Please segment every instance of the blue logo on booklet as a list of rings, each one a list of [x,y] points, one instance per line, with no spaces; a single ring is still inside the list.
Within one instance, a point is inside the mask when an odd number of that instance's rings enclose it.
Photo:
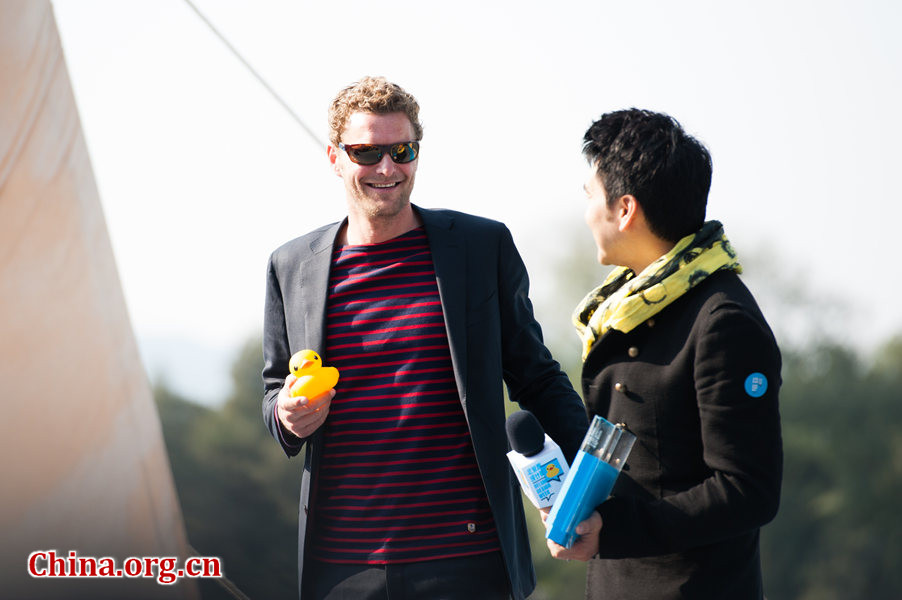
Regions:
[[[766,376],[756,371],[748,376],[745,381],[745,392],[751,397],[758,398],[764,395],[767,391],[768,383]]]

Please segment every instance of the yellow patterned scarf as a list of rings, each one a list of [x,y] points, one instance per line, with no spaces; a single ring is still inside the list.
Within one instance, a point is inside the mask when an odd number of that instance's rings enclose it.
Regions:
[[[637,276],[627,267],[616,267],[600,286],[592,291],[579,303],[573,314],[573,322],[583,343],[582,356],[584,361],[595,342],[611,329],[626,333],[656,314],[712,273],[721,270],[732,270],[740,274],[742,269],[720,223],[716,221],[707,221],[697,233],[682,238],[670,251],[653,262]]]

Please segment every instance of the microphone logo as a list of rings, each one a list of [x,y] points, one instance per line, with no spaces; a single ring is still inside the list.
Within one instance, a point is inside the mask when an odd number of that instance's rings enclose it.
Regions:
[[[566,471],[561,466],[560,460],[557,457],[545,463],[537,463],[525,468],[523,474],[529,484],[528,489],[532,489],[537,497],[543,501],[551,499],[560,489],[562,478]]]

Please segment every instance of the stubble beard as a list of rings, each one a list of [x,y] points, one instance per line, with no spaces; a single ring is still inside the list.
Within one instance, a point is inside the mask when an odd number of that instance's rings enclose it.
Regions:
[[[403,185],[403,189],[398,190],[398,196],[396,197],[381,201],[366,194],[364,190],[356,190],[355,197],[355,203],[360,213],[369,220],[376,222],[390,222],[408,209],[410,202],[410,197],[412,189],[412,180],[406,180]]]

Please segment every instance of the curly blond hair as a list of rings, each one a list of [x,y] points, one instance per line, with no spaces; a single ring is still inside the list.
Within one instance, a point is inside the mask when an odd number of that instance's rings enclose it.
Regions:
[[[366,76],[340,91],[331,103],[328,113],[330,142],[337,147],[349,116],[355,112],[366,112],[378,114],[401,112],[408,117],[414,129],[414,140],[420,140],[424,132],[418,116],[419,106],[415,98],[398,85],[388,81],[383,77]]]

